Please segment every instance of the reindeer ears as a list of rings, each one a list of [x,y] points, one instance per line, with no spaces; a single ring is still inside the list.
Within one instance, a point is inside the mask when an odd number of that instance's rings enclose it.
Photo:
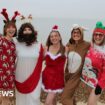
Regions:
[[[5,20],[2,21],[6,24],[8,22]]]
[[[3,20],[5,24],[10,21],[16,22],[16,17],[21,14],[17,11],[15,11],[13,16],[11,20],[9,19],[8,14],[5,8],[3,8],[1,14],[4,16],[5,20]]]

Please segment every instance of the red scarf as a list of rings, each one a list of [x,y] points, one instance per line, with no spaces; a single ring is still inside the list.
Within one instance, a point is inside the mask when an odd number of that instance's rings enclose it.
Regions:
[[[19,92],[26,94],[32,92],[36,87],[39,81],[42,68],[43,54],[43,49],[41,45],[39,57],[35,68],[33,72],[29,77],[30,78],[28,78],[22,83],[21,83],[17,81],[15,81],[16,83],[16,87]]]

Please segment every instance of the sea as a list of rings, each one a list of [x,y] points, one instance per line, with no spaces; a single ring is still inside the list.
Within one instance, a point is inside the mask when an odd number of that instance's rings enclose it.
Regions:
[[[84,19],[80,18],[82,19],[76,18],[49,18],[36,17],[32,18],[32,20],[26,19],[24,21],[20,19],[17,19],[16,23],[17,27],[18,30],[21,25],[22,24],[26,22],[30,22],[34,27],[35,29],[38,33],[37,37],[39,42],[42,42],[40,43],[45,44],[48,36],[51,31],[53,26],[56,25],[58,25],[58,29],[61,35],[62,39],[64,45],[66,45],[66,44],[69,40],[71,36],[71,29],[73,24],[77,24],[86,28],[88,29],[85,31],[84,32],[84,40],[91,42],[92,34],[95,27],[97,21],[100,21],[96,19]],[[3,24],[3,18],[0,18],[0,32],[2,35],[3,31],[4,22]]]

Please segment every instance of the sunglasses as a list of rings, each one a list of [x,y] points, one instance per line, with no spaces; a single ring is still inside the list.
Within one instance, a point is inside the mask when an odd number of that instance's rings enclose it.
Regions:
[[[97,37],[97,36],[102,37],[105,35],[100,33],[95,33],[94,36]]]

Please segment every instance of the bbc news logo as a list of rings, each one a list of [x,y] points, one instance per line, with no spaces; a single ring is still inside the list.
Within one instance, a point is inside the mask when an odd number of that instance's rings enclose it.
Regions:
[[[0,93],[0,97],[13,97],[14,95],[14,91],[10,90],[11,91],[7,91],[1,90]]]

